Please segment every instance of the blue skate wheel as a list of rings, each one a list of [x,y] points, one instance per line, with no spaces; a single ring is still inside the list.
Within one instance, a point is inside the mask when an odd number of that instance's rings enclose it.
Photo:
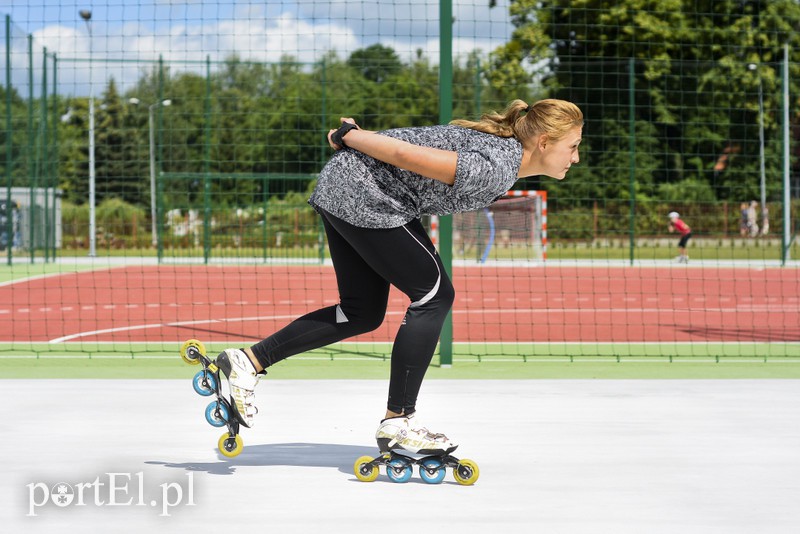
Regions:
[[[215,427],[224,427],[229,419],[228,409],[219,401],[212,401],[208,406],[205,413],[206,419],[209,424]]]
[[[397,458],[389,461],[386,465],[386,472],[388,477],[392,482],[401,483],[408,482],[412,476],[413,470],[411,465],[407,461]]]
[[[442,482],[446,475],[446,471],[440,459],[434,458],[426,458],[420,463],[419,474],[423,481],[429,484],[438,484]]]
[[[212,374],[205,370],[201,370],[193,377],[193,388],[200,396],[209,396],[213,394],[217,387],[216,380]]]

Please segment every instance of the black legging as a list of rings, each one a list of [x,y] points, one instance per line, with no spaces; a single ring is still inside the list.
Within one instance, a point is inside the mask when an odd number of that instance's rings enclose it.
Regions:
[[[254,354],[265,368],[293,355],[323,346],[379,328],[385,316],[390,284],[405,293],[411,300],[394,342],[391,360],[391,372],[387,409],[399,413],[414,413],[419,391],[439,338],[444,320],[454,301],[454,289],[437,252],[419,220],[414,220],[401,227],[386,229],[367,229],[354,226],[326,212],[321,212],[339,290],[340,304],[320,309],[300,317],[282,329],[252,347]]]

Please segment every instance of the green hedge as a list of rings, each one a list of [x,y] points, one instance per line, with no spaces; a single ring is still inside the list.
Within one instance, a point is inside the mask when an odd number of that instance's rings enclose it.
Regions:
[[[274,248],[317,247],[321,238],[320,224],[314,210],[306,203],[306,193],[290,192],[282,196],[272,197],[267,203],[252,207],[215,209],[211,211],[208,227],[211,248]],[[686,203],[642,202],[635,205],[634,231],[637,237],[667,236],[668,212],[677,210],[698,236],[739,237],[740,207],[726,202],[704,203]],[[630,204],[622,201],[595,202],[591,207],[571,207],[550,201],[548,212],[548,239],[552,242],[560,240],[590,240],[630,235]],[[106,199],[96,209],[96,219],[98,246],[114,248],[145,248],[151,245],[150,218],[144,209],[117,199]],[[184,210],[178,222],[165,222],[161,230],[162,244],[168,248],[192,248],[204,245],[206,228],[200,212],[191,228],[185,220],[188,212]],[[88,204],[76,205],[66,201],[62,205],[63,238],[66,248],[83,248],[87,246],[89,221]],[[771,218],[770,234],[781,234],[782,207],[776,203],[768,203]],[[800,200],[793,203],[793,220],[797,221],[800,214]],[[184,224],[183,232],[176,230],[176,224]]]

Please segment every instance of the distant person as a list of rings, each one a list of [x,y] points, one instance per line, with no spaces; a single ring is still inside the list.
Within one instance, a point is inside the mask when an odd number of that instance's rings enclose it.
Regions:
[[[769,232],[769,221],[768,217],[769,211],[765,204],[762,210],[762,223],[760,235],[765,237]]]
[[[745,201],[740,204],[740,233],[741,237],[747,237],[749,234],[749,226],[748,205]]]
[[[20,205],[17,201],[12,201],[12,209],[13,207],[12,215],[13,245],[14,249],[20,249],[22,246],[22,213]]]
[[[7,227],[8,213],[10,216],[10,208],[8,205],[8,203],[0,201],[0,251],[5,250],[7,246],[9,241],[9,237],[6,231]]]
[[[681,235],[678,245],[679,254],[676,258],[677,263],[688,263],[689,258],[686,251],[687,245],[689,240],[692,236],[692,230],[685,222],[681,220],[679,214],[673,211],[668,214],[670,221],[668,227],[669,233],[678,231]]]
[[[749,237],[754,237],[758,236],[759,232],[759,228],[757,220],[757,202],[754,200],[750,202],[750,204],[747,213],[747,223],[748,233]]]

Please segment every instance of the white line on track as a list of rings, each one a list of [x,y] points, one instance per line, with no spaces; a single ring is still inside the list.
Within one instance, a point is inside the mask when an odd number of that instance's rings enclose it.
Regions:
[[[574,313],[585,314],[632,314],[655,313],[664,314],[704,312],[718,313],[767,312],[779,313],[788,312],[796,312],[796,306],[738,306],[734,308],[699,308],[673,309],[653,307],[649,308],[525,308],[499,309],[459,310],[453,310],[453,314],[459,315],[502,314],[570,314]],[[273,315],[208,319],[162,323],[153,323],[79,332],[50,340],[49,343],[55,344],[82,338],[105,334],[159,328],[165,328],[220,323],[235,323],[278,320],[290,321],[296,318],[298,314],[286,314],[284,315]],[[403,315],[405,311],[390,311],[385,314],[391,316]]]

